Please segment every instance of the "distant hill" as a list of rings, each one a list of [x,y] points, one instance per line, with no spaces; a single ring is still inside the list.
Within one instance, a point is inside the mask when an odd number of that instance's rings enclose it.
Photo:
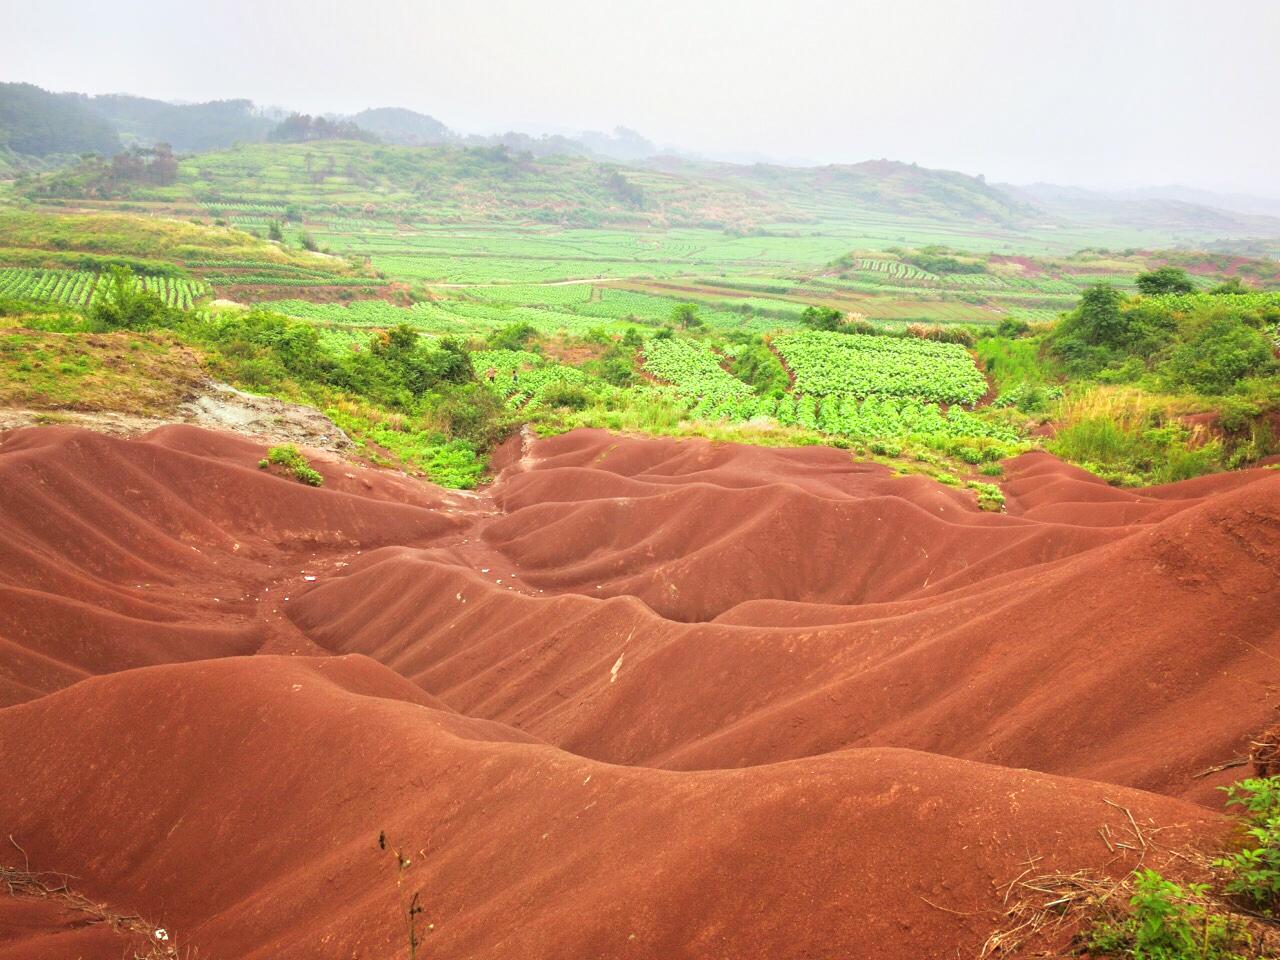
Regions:
[[[296,112],[261,110],[247,98],[186,104],[124,94],[52,93],[28,83],[0,84],[0,153],[6,153],[0,172],[39,168],[39,164],[23,163],[20,158],[93,152],[110,155],[130,146],[150,147],[166,142],[178,153],[199,153],[270,140],[288,141],[332,138],[326,130],[299,135]],[[553,134],[535,135],[512,131],[506,133],[461,135],[430,115],[402,107],[386,106],[362,110],[352,115],[329,114],[308,119],[312,127],[319,123],[347,129],[352,137],[409,147],[458,144],[470,147],[501,147],[539,157],[587,156],[631,162],[657,155],[658,147],[637,132],[620,126],[611,133],[591,131],[576,137]]]
[[[0,84],[0,178],[34,173],[31,196],[172,200],[247,210],[256,201],[378,211],[378,216],[524,220],[589,226],[595,224],[701,225],[744,231],[829,222],[913,220],[995,235],[1038,229],[1055,244],[1091,245],[1097,235],[1112,246],[1162,245],[1238,249],[1269,256],[1280,236],[1280,201],[1171,187],[1113,193],[1040,183],[1026,186],[987,183],[983,177],[889,160],[819,166],[714,162],[661,154],[654,142],[626,127],[572,136],[515,132],[462,135],[428,114],[395,105],[370,108],[348,116],[271,113],[244,99],[182,105],[131,95],[55,94],[25,83]],[[115,155],[124,149],[162,143],[198,159],[184,164],[178,184],[157,196],[147,183],[131,183],[126,164],[111,172],[91,162],[60,174],[41,171],[78,162],[79,154]],[[306,153],[286,152],[290,142],[308,144]],[[269,140],[281,147],[256,149]],[[347,141],[371,141],[357,148]]]
[[[113,126],[77,99],[51,93],[33,85],[24,83],[0,83],[0,147],[21,155],[44,157],[57,154],[77,154],[89,152],[110,154],[121,150],[121,140]]]
[[[454,140],[456,136],[448,127],[434,117],[404,108],[394,107],[381,107],[361,111],[347,118],[361,129],[376,135],[384,142],[404,146],[438,145]]]
[[[1135,199],[1158,199],[1171,200],[1245,214],[1280,217],[1280,197],[1263,197],[1249,194],[1217,192],[1176,185],[1155,186],[1114,192],[1117,196]]]
[[[70,94],[65,96],[77,101],[110,124],[126,142],[149,146],[159,143],[168,143],[178,152],[191,153],[228,147],[235,143],[260,141],[275,124],[259,113],[252,102],[245,99],[217,101],[194,104],[175,104],[147,98],[119,94],[96,96]]]
[[[1164,197],[1114,193],[1045,183],[1020,186],[1000,185],[1010,195],[1066,220],[1094,224],[1194,232],[1200,235],[1247,236],[1280,236],[1280,218],[1242,213]]]
[[[660,155],[662,151],[652,142],[634,130],[619,126],[611,133],[592,131],[584,132],[578,139],[588,150],[597,155],[627,162],[635,162]]]
[[[983,178],[952,171],[930,169],[898,161],[874,160],[854,164],[811,167],[796,167],[766,164],[743,165],[701,162],[665,157],[643,163],[644,167],[678,175],[696,176],[759,191],[819,216],[842,210],[870,211],[903,216],[945,220],[960,219],[1013,225],[1042,218],[1034,205],[986,183]]]
[[[919,219],[968,227],[974,224],[1027,225],[1041,217],[1035,208],[1011,198],[976,177],[886,161],[814,168],[701,163],[666,157],[631,167],[586,156],[540,156],[504,145],[412,147],[318,139],[307,143],[246,145],[183,160],[176,185],[157,188],[152,184],[122,182],[110,164],[89,162],[65,173],[40,176],[27,190],[33,198],[93,196],[189,203],[212,208],[249,209],[259,205],[295,206],[307,210],[376,212],[378,216],[409,219],[520,220],[588,226],[609,224],[676,225],[752,230],[770,225],[847,221],[872,216]]]

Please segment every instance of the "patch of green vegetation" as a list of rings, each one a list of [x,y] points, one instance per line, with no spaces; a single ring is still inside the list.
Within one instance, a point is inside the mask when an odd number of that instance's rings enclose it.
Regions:
[[[786,370],[777,356],[760,337],[747,334],[729,338],[732,347],[724,352],[729,358],[729,372],[738,379],[746,383],[762,396],[779,396],[789,388],[789,378]]]
[[[1005,503],[1005,497],[997,484],[975,481],[969,481],[967,485],[969,489],[974,490],[977,495],[979,507],[984,510],[995,512],[999,512],[1003,510]]]
[[[1226,891],[1247,901],[1252,908],[1274,918],[1280,903],[1280,777],[1248,779],[1224,789],[1228,795],[1227,806],[1242,808],[1245,835],[1241,848],[1216,861],[1215,865],[1227,875]]]
[[[1185,887],[1165,878],[1153,869],[1143,869],[1135,875],[1129,915],[1122,919],[1096,924],[1086,936],[1088,950],[1099,955],[1132,957],[1136,960],[1245,960],[1252,941],[1237,917],[1214,910],[1206,901],[1209,884],[1189,884]]]
[[[266,470],[273,466],[281,467],[285,473],[303,484],[317,487],[323,485],[323,477],[293,444],[271,446],[266,457],[259,461],[259,468]]]
[[[1043,341],[1039,338],[1016,338],[1004,336],[979,337],[974,349],[986,372],[1001,391],[1022,384],[1042,384],[1053,377],[1047,362],[1041,351]]]
[[[1215,471],[1221,462],[1222,450],[1220,442],[1211,440],[1196,446],[1191,443],[1192,430],[1175,422],[1161,425],[1138,424],[1102,415],[1076,421],[1060,429],[1049,445],[1050,450],[1063,458],[1082,465],[1108,481],[1128,485],[1175,482]]]
[[[1114,383],[1154,379],[1173,389],[1183,388],[1210,395],[1227,394],[1241,379],[1273,376],[1277,373],[1273,338],[1280,319],[1280,294],[1245,296],[1201,294],[1129,298],[1110,284],[1100,283],[1086,289],[1076,309],[1067,314],[1048,339],[1048,345],[1069,374]]]
[[[16,327],[0,330],[0,405],[38,409],[60,409],[90,411],[117,410],[144,416],[161,416],[171,413],[203,376],[195,356],[174,337],[163,333],[90,333],[82,324],[76,332],[54,332]],[[25,315],[17,321],[28,324],[46,320],[54,327],[69,325],[63,313]]]
[[[0,207],[0,248],[14,248],[51,254],[89,254],[172,263],[188,260],[245,260],[306,265],[332,264],[332,258],[286,250],[237,230],[193,224],[185,221],[108,212],[51,215]]]

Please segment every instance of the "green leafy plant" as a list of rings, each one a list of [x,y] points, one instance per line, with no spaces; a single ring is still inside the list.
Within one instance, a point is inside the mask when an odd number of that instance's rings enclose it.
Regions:
[[[1280,777],[1248,779],[1223,789],[1228,793],[1227,806],[1243,808],[1247,846],[1216,861],[1215,866],[1224,871],[1228,878],[1226,889],[1228,893],[1244,898],[1256,909],[1273,914],[1280,903]]]
[[[266,457],[259,461],[259,468],[267,469],[274,465],[282,468],[300,482],[312,486],[319,486],[323,484],[323,476],[311,466],[309,462],[293,444],[271,446]]]
[[[1135,960],[1244,960],[1239,950],[1250,947],[1248,935],[1232,917],[1209,910],[1203,900],[1210,887],[1206,884],[1188,884],[1184,887],[1165,878],[1155,870],[1143,869],[1134,874],[1134,892],[1129,902],[1131,913],[1122,919],[1097,924],[1087,933],[1087,947],[1091,952],[1131,957]]]

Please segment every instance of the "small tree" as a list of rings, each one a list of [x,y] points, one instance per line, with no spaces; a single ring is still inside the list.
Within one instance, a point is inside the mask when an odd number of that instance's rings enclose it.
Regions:
[[[268,228],[268,238],[273,241],[279,242],[283,242],[284,238],[283,228],[280,221],[274,219],[270,221]]]
[[[1076,325],[1086,342],[1093,344],[1113,345],[1120,339],[1125,327],[1125,323],[1121,308],[1124,298],[1120,291],[1108,283],[1098,283],[1086,288],[1075,312]]]
[[[683,330],[700,328],[704,326],[696,304],[688,302],[676,304],[672,311],[671,318],[674,325]]]
[[[1247,285],[1238,277],[1230,277],[1225,281],[1211,289],[1210,293],[1214,295],[1242,295],[1254,292],[1253,288]]]
[[[486,340],[490,349],[501,350],[518,350],[522,349],[537,336],[537,329],[530,324],[523,322],[513,322],[493,331]]]
[[[90,313],[91,318],[100,326],[110,329],[137,329],[159,325],[168,317],[168,309],[159,296],[147,290],[131,271],[123,267],[112,267],[99,283],[104,285],[104,293],[94,300]]]
[[[800,319],[804,325],[816,330],[829,331],[838,331],[844,324],[844,316],[842,312],[833,308],[809,306],[802,313]]]
[[[1170,266],[1163,266],[1154,270],[1138,274],[1135,281],[1141,293],[1147,296],[1172,293],[1189,293],[1195,291],[1195,286],[1185,270]]]

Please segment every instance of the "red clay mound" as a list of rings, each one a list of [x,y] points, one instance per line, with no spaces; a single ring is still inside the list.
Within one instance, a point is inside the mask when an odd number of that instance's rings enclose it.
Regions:
[[[1180,499],[1114,490],[1136,509],[1176,514],[1119,528],[1091,520],[1117,502],[1110,496],[1084,500],[1074,483],[1058,487],[1078,525],[985,514],[970,506],[948,521],[882,489],[897,482],[876,471],[838,471],[818,496],[767,478],[763,487],[744,490],[729,448],[672,459],[668,443],[572,435],[536,445],[533,469],[504,478],[495,496],[514,512],[477,524],[481,534],[464,548],[376,552],[310,591],[289,608],[294,623],[324,648],[375,656],[467,713],[512,723],[575,752],[613,762],[695,768],[753,765],[855,746],[886,744],[1117,782],[1208,800],[1224,778],[1195,775],[1239,754],[1272,716],[1280,606],[1273,602],[1280,565],[1276,474],[1261,470],[1220,482],[1226,492]],[[580,462],[627,463],[637,474],[604,482],[620,498],[601,497],[599,483],[583,483]],[[1047,456],[1025,460],[1053,485],[1062,477],[1095,486]],[[686,490],[673,487],[674,466],[695,466],[699,481]],[[1034,473],[1014,464],[1012,485],[1034,495]],[[666,471],[656,493],[635,496],[655,468]],[[519,506],[530,487],[547,487],[543,502]],[[674,622],[723,608],[712,624]],[[717,470],[728,471],[735,485],[716,489]],[[468,554],[479,540],[504,552]],[[550,596],[569,587],[587,596]],[[788,452],[768,451],[776,465]]]
[[[0,435],[0,704],[18,702],[90,675],[150,664],[253,652],[272,632],[261,616],[265,590],[306,563],[322,563],[325,555],[388,543],[426,542],[461,527],[453,496],[387,477],[319,464],[331,481],[319,491],[272,476],[255,467],[264,449],[241,438],[183,427],[161,429],[144,441],[127,441],[69,429],[20,430]]]
[[[8,829],[42,868],[78,874],[79,892],[162,923],[178,945],[208,955],[252,959],[382,957],[406,953],[391,855],[378,849],[380,831],[407,852],[407,887],[422,891],[429,957],[778,957],[832,956],[916,960],[922,955],[974,955],[1004,909],[999,885],[1018,875],[1033,855],[1040,870],[1124,870],[1132,862],[1111,853],[1096,832],[1105,825],[1118,837],[1129,835],[1126,807],[1143,827],[1159,826],[1169,847],[1208,840],[1221,828],[1202,808],[1129,790],[896,750],[858,750],[749,770],[686,774],[605,765],[526,741],[518,732],[418,705],[400,678],[367,660],[260,657],[142,669],[93,680],[0,713],[0,773],[9,790]],[[25,958],[66,957],[59,937],[34,932],[16,940]],[[116,959],[120,948],[85,946],[83,956]]]
[[[428,956],[972,956],[998,917],[995,889],[1043,855],[1041,866],[1125,873],[1096,832],[1126,822],[1106,798],[1170,827],[1168,847],[1209,837],[1216,789],[1240,770],[1201,774],[1244,753],[1252,736],[1273,724],[1280,673],[1280,473],[1261,469],[1147,490],[1117,490],[1044,454],[1008,463],[1007,514],[982,513],[967,492],[855,462],[837,449],[776,450],[576,432],[508,450],[500,480],[483,494],[448,493],[392,475],[319,459],[326,485],[313,489],[258,469],[261,445],[192,428],[170,428],[133,442],[57,428],[0,433],[0,865],[20,865],[2,839],[11,831],[39,869],[73,873],[77,891],[112,916],[139,915],[213,957],[381,957],[400,952],[392,860],[373,843],[380,829],[410,850],[433,932]],[[130,945],[84,926],[73,902],[21,897],[0,906],[0,957],[119,957]]]

